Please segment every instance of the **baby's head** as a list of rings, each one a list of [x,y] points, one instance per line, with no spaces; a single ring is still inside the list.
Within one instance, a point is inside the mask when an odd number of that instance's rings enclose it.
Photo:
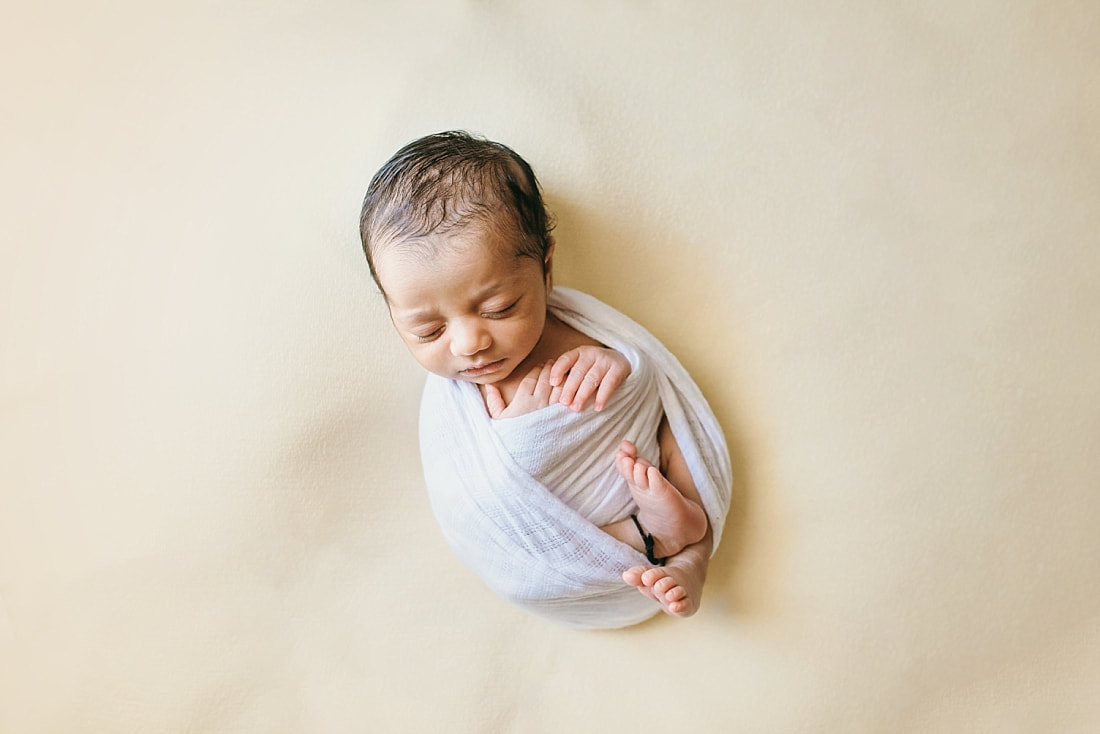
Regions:
[[[429,254],[452,234],[474,225],[515,246],[515,255],[545,264],[552,247],[552,221],[545,207],[534,172],[525,160],[506,146],[459,130],[425,136],[408,144],[395,153],[371,179],[361,210],[360,235],[372,277],[384,294],[376,267],[376,253],[388,247],[427,249]]]
[[[522,372],[541,340],[547,320],[547,300],[551,284],[552,228],[531,166],[506,146],[459,132],[445,132],[421,138],[400,149],[371,180],[361,213],[361,235],[372,276],[385,298],[394,326],[416,360],[430,372],[452,379],[492,385]]]

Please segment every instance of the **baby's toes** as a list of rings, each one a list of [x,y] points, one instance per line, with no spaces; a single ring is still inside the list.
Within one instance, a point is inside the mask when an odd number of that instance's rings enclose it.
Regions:
[[[663,592],[663,597],[667,603],[671,604],[686,599],[688,595],[686,590],[683,586],[675,585]]]
[[[676,580],[669,576],[665,576],[654,583],[651,588],[658,594],[663,596],[669,601],[677,600],[684,595],[682,588],[677,584]],[[669,596],[677,589],[681,592],[679,596]]]
[[[635,566],[623,572],[622,575],[624,582],[632,586],[641,587],[645,586],[642,578],[646,568],[641,566]]]
[[[642,574],[641,579],[644,585],[652,589],[658,583],[667,577],[667,572],[662,568],[649,568]]]
[[[659,602],[659,600],[651,588],[645,584],[643,580],[644,572],[646,571],[645,567],[638,566],[629,569],[622,574],[623,581],[630,585],[634,586],[645,596]]]
[[[694,603],[688,598],[665,604],[669,613],[678,616],[690,616],[694,610]]]

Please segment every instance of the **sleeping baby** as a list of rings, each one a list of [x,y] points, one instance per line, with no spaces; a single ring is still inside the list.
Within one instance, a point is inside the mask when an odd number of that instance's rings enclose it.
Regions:
[[[527,609],[564,625],[616,628],[641,621],[661,609],[672,616],[691,616],[699,607],[709,559],[717,543],[729,501],[729,459],[720,428],[700,392],[674,357],[642,327],[589,295],[552,285],[554,238],[535,175],[528,164],[508,147],[458,131],[425,136],[402,148],[372,177],[361,212],[361,237],[372,275],[385,299],[394,326],[416,361],[430,373],[422,400],[420,425],[422,461],[432,509],[448,542],[464,562],[494,591]]]

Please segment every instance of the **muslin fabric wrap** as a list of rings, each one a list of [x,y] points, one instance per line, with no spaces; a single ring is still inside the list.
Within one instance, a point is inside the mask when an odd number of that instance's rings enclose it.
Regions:
[[[627,356],[633,371],[602,411],[576,413],[560,405],[505,420],[491,420],[476,385],[429,375],[424,391],[420,417],[420,439],[423,468],[432,509],[446,539],[460,559],[496,593],[535,614],[566,626],[613,628],[635,624],[655,614],[659,606],[623,581],[620,574],[630,566],[647,565],[645,556],[603,532],[598,526],[629,517],[635,506],[624,481],[615,472],[612,458],[621,439],[636,442],[641,456],[658,461],[656,434],[662,414],[666,416],[695,482],[711,524],[716,550],[730,502],[731,474],[728,450],[720,427],[700,391],[676,358],[649,332],[623,314],[585,293],[558,286],[549,293],[549,310],[563,322]]]

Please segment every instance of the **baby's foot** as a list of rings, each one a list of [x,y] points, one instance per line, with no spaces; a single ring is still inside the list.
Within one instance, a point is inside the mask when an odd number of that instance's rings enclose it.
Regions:
[[[625,582],[638,588],[641,593],[657,601],[666,613],[678,617],[689,617],[699,610],[706,573],[707,559],[695,553],[686,552],[669,559],[666,566],[649,568],[642,566],[633,567],[622,573]]]
[[[660,558],[674,555],[686,546],[698,541],[705,535],[708,525],[707,515],[698,504],[686,498],[663,476],[658,468],[644,459],[638,457],[635,445],[629,441],[623,441],[615,460],[616,466],[620,474],[627,482],[633,497],[639,508],[637,515],[638,521],[642,528],[654,538],[653,556]]]

